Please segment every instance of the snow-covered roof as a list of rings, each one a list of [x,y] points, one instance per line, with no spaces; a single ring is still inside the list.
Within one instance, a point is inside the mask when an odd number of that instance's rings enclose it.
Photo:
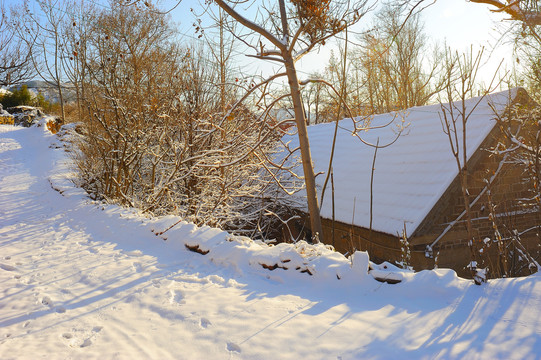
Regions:
[[[378,138],[380,146],[392,141],[397,135],[400,125],[407,125],[393,145],[377,150],[373,186],[373,218],[372,229],[395,235],[402,232],[405,223],[408,237],[415,231],[458,174],[457,164],[452,154],[448,137],[443,130],[440,104],[416,107],[403,111],[373,116],[371,121],[372,127],[394,122],[389,126],[357,133],[365,141],[376,145]],[[333,163],[335,217],[337,221],[368,228],[370,224],[370,183],[374,148],[363,144],[356,136],[352,136],[353,123],[351,119],[344,119],[339,122],[339,126]],[[465,102],[468,114],[474,108],[467,122],[467,154],[469,159],[486,138],[495,125],[494,110],[502,112],[517,93],[517,89],[491,94],[483,98],[472,98]],[[327,123],[307,127],[308,131],[315,173],[323,173],[316,177],[319,198],[328,168],[335,123]],[[321,209],[322,217],[332,219],[331,182],[329,180]],[[290,141],[293,148],[298,141],[296,134],[287,136],[284,140]],[[458,133],[462,132],[462,126],[458,123]],[[299,196],[304,196],[305,192],[298,192]]]

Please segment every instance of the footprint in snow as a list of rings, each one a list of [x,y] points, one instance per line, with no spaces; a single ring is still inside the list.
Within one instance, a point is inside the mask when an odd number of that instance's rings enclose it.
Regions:
[[[95,326],[94,328],[93,326],[92,332],[98,333],[99,332],[103,329],[103,326]]]
[[[21,277],[20,282],[25,285],[29,285],[35,283],[37,281],[35,277],[35,275],[32,275],[28,278],[22,278]]]
[[[127,255],[130,256],[139,257],[143,255],[142,251],[138,250],[133,250],[135,251],[129,251],[123,252]]]
[[[82,348],[90,346],[92,343],[92,341],[88,338],[81,341],[81,339],[73,338],[72,338],[69,345],[72,347],[77,347]]]
[[[97,254],[99,253],[99,249],[91,248],[89,248],[86,250],[93,254]]]
[[[13,266],[9,265],[0,263],[0,268],[6,271],[14,271],[17,269]]]
[[[205,318],[201,318],[200,321],[200,326],[203,328],[207,328],[210,324],[211,326],[211,324],[210,320],[209,320]]]
[[[50,297],[46,296],[45,296],[40,299],[41,304],[42,304],[49,307],[53,307],[53,303]]]
[[[162,280],[160,279],[152,279],[152,281],[151,281],[154,287],[159,288],[161,287],[160,281]]]
[[[136,272],[141,272],[143,269],[143,267],[141,263],[139,262],[134,262],[132,265],[132,266]]]
[[[227,350],[229,351],[236,352],[240,353],[241,351],[241,347],[236,344],[232,342],[228,342],[227,345]]]
[[[95,326],[89,335],[87,331],[79,330],[75,330],[83,333],[74,335],[73,333],[69,332],[62,333],[61,336],[64,339],[69,341],[68,344],[70,347],[77,348],[83,348],[92,345],[92,338],[104,328],[101,326]]]
[[[184,299],[183,293],[181,291],[172,289],[168,291],[169,295],[169,300],[170,304],[185,304],[186,302]]]

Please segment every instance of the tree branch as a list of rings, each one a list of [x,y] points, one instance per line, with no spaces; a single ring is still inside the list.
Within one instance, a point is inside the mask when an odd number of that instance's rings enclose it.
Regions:
[[[498,8],[490,11],[497,12],[505,12],[511,16],[513,20],[521,21],[529,25],[541,25],[541,13],[537,11],[526,11],[522,10],[519,6],[520,0],[515,1],[506,3],[496,0],[469,0],[470,2],[477,3],[487,4]]]
[[[232,8],[223,0],[214,0],[216,4],[226,12],[238,22],[249,29],[261,35],[271,42],[274,45],[281,50],[286,50],[286,45],[284,44],[277,38],[265,29],[257,24],[250,21],[241,15]]]

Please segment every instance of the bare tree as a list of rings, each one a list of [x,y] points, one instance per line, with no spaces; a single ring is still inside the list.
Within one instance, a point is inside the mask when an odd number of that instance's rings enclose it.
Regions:
[[[220,104],[222,113],[225,114],[227,106],[232,102],[235,96],[235,88],[232,84],[233,80],[226,75],[233,73],[230,68],[236,43],[234,36],[235,28],[235,24],[226,24],[226,15],[223,10],[219,9],[217,14],[210,14],[215,24],[213,27],[215,31],[210,35],[218,35],[216,36],[209,36],[209,32],[204,30],[200,27],[196,27],[196,32],[201,32],[209,46],[208,48],[212,55],[214,61],[219,67],[219,82],[217,85],[220,89]],[[217,37],[218,41],[213,40]]]
[[[498,243],[500,260],[496,267],[497,275],[504,277],[522,275],[524,268],[538,272],[541,268],[535,258],[539,259],[540,253],[538,246],[527,249],[522,242],[523,238],[536,239],[535,244],[541,244],[541,192],[540,188],[541,180],[541,124],[539,120],[541,116],[541,107],[533,101],[526,95],[519,93],[512,106],[503,113],[498,114],[495,110],[497,123],[502,136],[494,147],[490,149],[493,157],[500,158],[502,165],[510,166],[514,169],[521,169],[516,182],[525,185],[521,193],[498,203],[489,202],[496,238]],[[518,222],[514,221],[517,214],[529,216],[534,219],[534,226],[523,226]],[[513,260],[513,254],[517,255]]]
[[[387,112],[426,104],[433,96],[443,88],[441,52],[436,45],[430,46],[418,13],[412,11],[402,2],[398,3],[386,2],[378,11],[369,30],[357,36],[359,44],[355,46],[350,46],[350,50],[344,55],[345,46],[339,45],[337,53],[333,51],[323,77],[337,89],[346,86],[347,90],[343,95],[348,106],[356,116]],[[332,113],[341,102],[335,94],[331,92],[324,99],[321,109],[324,114]],[[341,116],[349,116],[343,108]],[[328,115],[324,117],[330,122],[333,117]],[[344,66],[346,66],[346,76],[342,76]]]
[[[330,59],[325,71],[325,75],[321,77],[331,84],[336,89],[336,93],[327,88],[326,95],[322,100],[325,102],[321,105],[324,116],[327,121],[335,121],[337,117],[341,119],[351,115],[343,105],[346,103],[351,111],[355,116],[365,115],[364,109],[367,105],[359,95],[365,85],[359,78],[356,67],[357,63],[354,56],[352,56],[353,52],[349,50],[348,41],[348,36],[345,36],[345,41],[339,44],[337,52],[332,51]]]
[[[387,3],[377,12],[372,30],[360,35],[361,47],[351,59],[356,64],[352,67],[361,73],[361,81],[365,95],[361,102],[370,106],[375,113],[383,113],[399,109],[404,109],[414,106],[421,106],[427,103],[430,98],[442,89],[444,81],[436,76],[442,71],[442,63],[439,59],[441,55],[437,48],[430,49],[424,29],[418,14],[411,14],[402,6],[398,4]]]
[[[474,55],[472,50],[467,54],[447,53],[445,69],[446,85],[444,91],[439,97],[441,109],[441,119],[444,132],[448,137],[451,150],[456,162],[464,206],[466,228],[468,236],[468,245],[470,249],[471,262],[469,266],[472,277],[476,284],[480,284],[486,280],[482,271],[478,271],[478,252],[476,234],[473,226],[470,195],[469,191],[470,175],[468,166],[467,145],[468,121],[471,115],[483,100],[496,87],[495,74],[486,90],[476,88],[477,77],[483,54],[483,49]],[[473,97],[477,90],[483,95],[476,98],[476,102],[470,106],[466,106],[466,100]]]
[[[526,237],[539,239],[539,225],[521,230],[515,221],[516,213],[524,214],[529,212],[536,215],[536,222],[539,223],[539,177],[539,139],[540,134],[538,125],[539,108],[528,100],[528,104],[516,104],[503,114],[496,115],[502,138],[491,151],[496,158],[501,158],[500,165],[507,164],[516,169],[522,169],[522,176],[516,180],[527,186],[528,190],[518,198],[507,198],[505,203],[493,204],[489,196],[489,207],[498,246],[499,263],[494,267],[499,276],[515,276],[522,273],[523,267],[534,268],[539,272],[540,265],[522,244],[522,238]],[[522,67],[519,83],[525,84],[528,88],[529,96],[537,100],[541,99],[541,38],[539,30],[541,23],[541,9],[539,1],[521,0],[516,1],[480,0],[470,0],[471,2],[490,5],[493,12],[504,13],[511,16],[510,29],[506,29],[505,34],[514,40],[517,61]],[[538,259],[540,252],[536,249]]]
[[[303,94],[303,99],[305,103],[305,107],[307,114],[307,122],[310,126],[310,124],[317,124],[325,121],[324,106],[323,104],[325,95],[324,91],[325,85],[319,82],[312,82],[305,86]],[[310,78],[319,79],[324,77],[320,74],[316,73],[310,74]]]
[[[92,25],[95,20],[95,16],[99,13],[94,3],[83,0],[73,0],[69,2],[70,16],[67,21],[63,22],[62,36],[62,44],[65,54],[61,59],[62,68],[71,89],[75,91],[77,106],[77,113],[79,121],[83,121],[83,105],[85,97],[85,85],[89,82],[86,64],[87,64],[87,50],[90,41],[89,38],[92,34]]]
[[[0,86],[9,86],[29,79],[34,75],[34,71],[31,60],[32,48],[34,41],[33,37],[27,38],[24,37],[26,26],[24,10],[26,4],[26,0],[19,8],[6,9],[2,0],[0,3]]]
[[[367,9],[367,1],[363,0],[351,2],[347,1],[311,0],[293,0],[290,6],[286,6],[285,0],[279,0],[277,6],[269,3],[263,3],[257,8],[255,20],[251,21],[239,11],[240,5],[245,2],[233,0],[215,0],[214,3],[250,32],[253,36],[249,38],[244,37],[244,41],[255,53],[253,57],[278,63],[282,65],[286,70],[278,76],[287,78],[291,98],[294,106],[295,118],[299,139],[311,226],[313,234],[313,241],[318,242],[318,238],[322,233],[322,229],[309,142],[307,134],[304,106],[301,98],[299,82],[295,64],[300,58],[316,47],[358,21],[363,16]]]
[[[34,25],[31,30],[36,39],[36,51],[33,52],[32,59],[35,68],[40,77],[47,83],[55,88],[58,94],[62,120],[65,121],[65,111],[64,86],[65,76],[63,70],[63,59],[69,56],[64,45],[64,24],[66,20],[68,5],[67,1],[63,0],[38,0],[37,2],[42,18],[31,13],[31,17],[34,22]]]

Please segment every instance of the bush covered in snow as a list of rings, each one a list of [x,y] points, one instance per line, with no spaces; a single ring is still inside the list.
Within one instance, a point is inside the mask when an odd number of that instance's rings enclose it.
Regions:
[[[170,41],[174,31],[163,15],[124,7],[112,10],[104,10],[96,15],[93,25],[103,36],[86,39],[86,55],[76,57],[86,76],[82,120],[86,129],[78,141],[79,151],[76,161],[81,175],[81,185],[96,197],[139,208],[148,213],[159,214],[175,214],[195,223],[216,226],[252,236],[279,230],[281,188],[276,186],[277,172],[268,171],[273,175],[261,176],[261,169],[273,167],[268,159],[274,142],[280,135],[265,119],[254,115],[252,110],[242,106],[231,112],[230,104],[236,101],[235,86],[228,87],[226,100],[219,86],[219,69],[210,65],[206,51],[200,48],[182,48]]]

